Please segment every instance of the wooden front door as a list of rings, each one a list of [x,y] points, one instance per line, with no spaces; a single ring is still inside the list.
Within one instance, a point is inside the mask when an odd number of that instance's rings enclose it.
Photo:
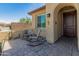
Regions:
[[[67,12],[63,13],[63,33],[65,36],[69,36],[72,37],[76,36],[76,12],[74,11],[72,12]]]

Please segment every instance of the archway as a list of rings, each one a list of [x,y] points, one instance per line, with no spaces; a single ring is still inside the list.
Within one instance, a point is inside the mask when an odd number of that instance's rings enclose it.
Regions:
[[[55,40],[54,41],[58,40],[60,37],[64,35],[68,35],[69,36],[69,35],[73,37],[76,37],[77,38],[77,10],[76,7],[74,6],[74,4],[59,4],[59,5],[57,5],[57,7],[55,8],[55,10],[54,10],[54,37],[55,37]],[[70,25],[74,25],[70,27]],[[64,16],[66,17],[64,18]],[[69,17],[67,18],[67,17]],[[65,14],[65,15],[64,14]],[[71,19],[70,19],[71,18]],[[72,27],[72,28],[71,28]]]

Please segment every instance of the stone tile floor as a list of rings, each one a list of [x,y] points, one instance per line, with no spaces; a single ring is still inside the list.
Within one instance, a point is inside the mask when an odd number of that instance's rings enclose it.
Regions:
[[[4,49],[3,54],[4,52],[3,56],[78,56],[79,55],[79,51],[77,49],[77,39],[75,38],[71,38],[63,37],[61,38],[54,43],[55,44],[50,44],[46,42],[43,44],[35,47],[29,46],[28,46],[26,41],[19,39],[14,40],[10,40],[10,41],[5,43]]]

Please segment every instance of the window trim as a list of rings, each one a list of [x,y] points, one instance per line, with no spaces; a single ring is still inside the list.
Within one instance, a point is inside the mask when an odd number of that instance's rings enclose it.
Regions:
[[[46,18],[46,13],[44,13],[42,14],[37,15],[36,19],[37,17],[36,24],[36,28],[41,28],[45,29],[46,27],[47,26],[43,27],[37,27],[38,16],[45,15]],[[45,22],[46,22],[46,21],[45,20]]]

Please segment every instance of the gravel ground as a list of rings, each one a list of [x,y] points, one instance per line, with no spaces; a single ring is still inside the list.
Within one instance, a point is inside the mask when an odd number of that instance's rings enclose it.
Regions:
[[[57,40],[54,44],[50,44],[46,42],[43,44],[38,46],[32,47],[33,46],[28,46],[26,41],[19,39],[7,41],[5,44],[3,52],[3,56],[78,56],[79,55],[79,51],[77,50],[77,46],[76,42],[77,44],[76,40],[77,41],[75,38],[71,38],[63,37],[61,39]]]

